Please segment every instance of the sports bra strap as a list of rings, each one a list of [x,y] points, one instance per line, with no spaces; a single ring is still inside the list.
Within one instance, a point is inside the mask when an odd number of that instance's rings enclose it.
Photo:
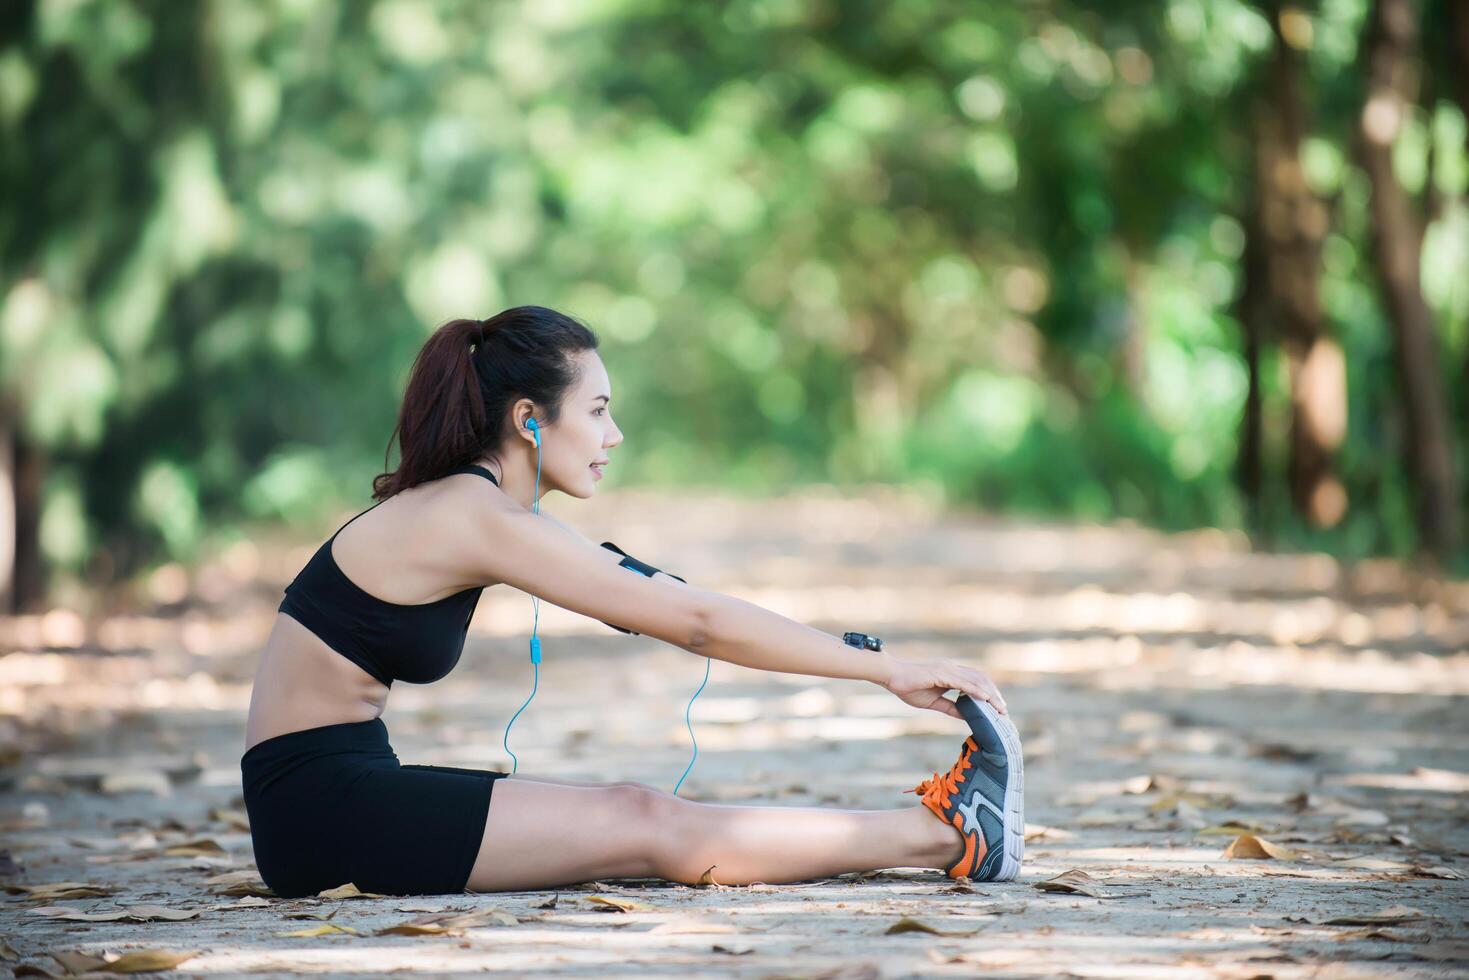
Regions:
[[[485,467],[475,464],[466,464],[466,465],[454,468],[444,475],[449,475],[465,473],[472,473],[480,475],[489,480],[496,485],[499,485],[493,474]]]
[[[451,470],[445,475],[464,473],[472,473],[483,476],[498,486],[498,482],[489,470],[475,464],[467,464]],[[355,515],[337,529],[332,536],[333,540],[348,525],[382,503],[386,502],[387,497]]]
[[[328,545],[340,532],[357,519],[386,501],[387,497],[382,501],[378,501],[366,509],[353,516],[336,530],[328,541]]]

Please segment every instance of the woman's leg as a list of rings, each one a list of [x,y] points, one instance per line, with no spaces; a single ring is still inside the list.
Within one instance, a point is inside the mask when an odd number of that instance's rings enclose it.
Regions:
[[[495,784],[481,847],[467,885],[470,891],[528,890],[609,878],[656,877],[694,885],[708,869],[720,884],[787,883],[843,873],[894,867],[948,868],[963,854],[962,837],[921,806],[886,811],[708,804],[689,801],[640,784],[572,786],[509,777]]]
[[[604,782],[582,781],[533,776],[522,774],[505,774],[504,778],[508,779],[527,780],[555,785],[592,787],[645,785],[627,781],[608,783]],[[418,770],[461,773],[474,776],[485,776],[488,771],[470,768],[451,767],[426,764],[405,764],[400,768]]]
[[[612,783],[588,781],[583,781],[534,776],[515,773],[505,776],[506,779],[524,780],[563,786],[582,787],[632,786],[641,784],[628,781],[621,781]]]

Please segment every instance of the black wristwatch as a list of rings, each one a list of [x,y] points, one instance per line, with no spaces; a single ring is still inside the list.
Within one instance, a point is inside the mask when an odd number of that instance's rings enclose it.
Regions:
[[[859,632],[850,631],[843,634],[843,642],[855,648],[881,652],[883,641],[878,637]]]

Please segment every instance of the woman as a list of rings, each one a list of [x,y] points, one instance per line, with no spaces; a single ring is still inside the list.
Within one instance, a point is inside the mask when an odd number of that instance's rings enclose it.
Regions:
[[[450,320],[428,339],[413,365],[396,429],[402,464],[374,481],[375,504],[340,527],[288,586],[254,681],[241,768],[257,864],[265,882],[281,897],[301,897],[350,881],[366,892],[428,894],[534,889],[607,878],[652,876],[694,884],[711,868],[721,884],[781,883],[885,867],[920,866],[981,880],[1013,879],[1024,851],[1020,745],[996,687],[983,671],[949,661],[910,661],[852,646],[745,601],[695,587],[641,563],[644,575],[627,574],[627,561],[532,507],[545,490],[588,498],[622,435],[610,415],[611,388],[592,332],[571,318],[540,306],[511,308],[488,320]],[[398,763],[381,718],[393,680],[427,684],[449,673],[460,656],[471,615],[483,588],[503,583],[574,611],[700,654],[753,668],[872,681],[912,705],[963,718],[972,729],[952,770],[919,783],[922,806],[879,811],[701,804],[636,782],[575,782],[499,772]]]

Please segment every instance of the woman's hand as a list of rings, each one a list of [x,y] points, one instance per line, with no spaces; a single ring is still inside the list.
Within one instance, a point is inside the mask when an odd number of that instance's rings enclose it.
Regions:
[[[947,691],[956,690],[976,700],[988,701],[1001,714],[1008,712],[1005,703],[993,681],[985,671],[947,660],[911,661],[894,659],[889,677],[883,686],[911,706],[939,711],[956,718],[963,718],[954,702],[944,696]]]

